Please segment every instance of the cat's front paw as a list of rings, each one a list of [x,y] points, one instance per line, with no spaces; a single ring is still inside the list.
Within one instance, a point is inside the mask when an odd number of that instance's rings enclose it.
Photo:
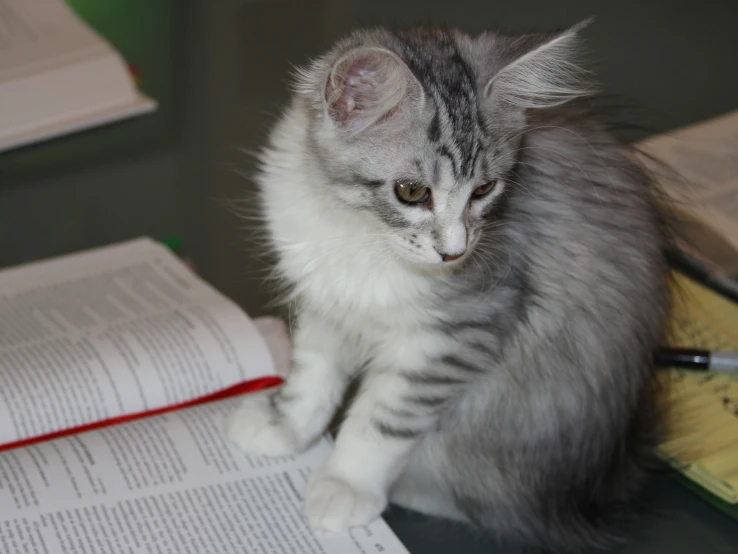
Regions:
[[[256,394],[245,397],[241,405],[229,417],[227,423],[227,435],[230,440],[243,450],[249,453],[270,456],[280,456],[296,454],[304,448],[295,429],[287,417],[276,410],[270,401],[270,396],[263,394]]]
[[[315,531],[326,531],[339,534],[346,534],[351,527],[359,527],[367,525],[377,519],[385,508],[387,504],[386,496],[372,491],[363,490],[343,479],[326,474],[318,473],[308,483],[305,499],[305,514],[311,528]]]

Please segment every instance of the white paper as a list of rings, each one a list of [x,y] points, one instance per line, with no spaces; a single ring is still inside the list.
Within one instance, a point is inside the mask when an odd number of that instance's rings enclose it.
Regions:
[[[245,381],[275,374],[272,360],[261,335],[239,307],[193,274],[166,248],[147,238],[89,252],[0,271],[0,422],[0,444],[10,442],[124,414],[140,412],[187,401]]]
[[[382,520],[352,531],[349,537],[311,533],[303,517],[302,496],[309,473],[325,459],[331,447],[325,439],[303,455],[273,459],[248,456],[224,439],[223,422],[239,400],[231,399],[20,449],[0,454],[0,552],[47,554],[152,554],[156,553],[231,554],[313,554],[408,554],[405,548]]]

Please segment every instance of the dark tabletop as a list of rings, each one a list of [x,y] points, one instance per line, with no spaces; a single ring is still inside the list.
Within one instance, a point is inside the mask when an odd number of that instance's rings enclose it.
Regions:
[[[236,216],[238,202],[248,202],[253,189],[243,174],[253,166],[247,151],[257,149],[287,96],[288,75],[293,66],[323,51],[336,38],[356,25],[445,23],[472,32],[494,27],[516,32],[557,28],[596,15],[596,23],[585,31],[591,63],[596,67],[605,94],[601,103],[615,119],[628,124],[620,131],[622,139],[633,140],[738,108],[738,0],[557,0],[155,0],[68,0],[142,71],[144,90],[158,100],[161,108],[153,114],[0,155],[0,267],[142,235],[180,235],[203,276],[255,315],[262,314],[271,295],[259,278],[263,263],[249,254],[254,245],[248,226]],[[647,513],[632,524],[625,542],[612,551],[626,554],[646,553],[738,552],[738,525],[678,485],[669,477],[658,477],[647,491]],[[501,545],[450,524],[393,509],[386,518],[413,554],[454,553],[515,553],[525,551],[513,545]]]

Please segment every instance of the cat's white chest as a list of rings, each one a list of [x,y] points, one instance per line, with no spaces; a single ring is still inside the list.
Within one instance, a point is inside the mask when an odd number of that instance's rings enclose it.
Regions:
[[[390,230],[367,221],[361,213],[342,205],[317,186],[306,167],[299,162],[303,159],[302,144],[294,133],[289,133],[286,119],[284,133],[277,133],[281,149],[268,153],[265,162],[271,169],[262,176],[263,200],[272,241],[279,255],[278,270],[294,287],[300,303],[347,326],[364,329],[372,327],[390,329],[405,325],[420,325],[423,319],[428,317],[428,300],[433,284],[411,270],[399,259],[391,244]]]
[[[376,240],[358,237],[346,237],[332,241],[319,241],[298,243],[290,247],[283,248],[280,265],[282,270],[295,285],[302,299],[317,311],[330,314],[333,319],[352,325],[391,327],[404,323],[408,320],[417,322],[420,317],[420,299],[426,284],[421,282],[396,260],[388,245],[383,246]]]

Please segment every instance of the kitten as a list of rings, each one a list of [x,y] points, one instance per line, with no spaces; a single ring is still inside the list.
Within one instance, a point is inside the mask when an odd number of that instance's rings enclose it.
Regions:
[[[283,388],[269,395],[247,397],[229,422],[229,437],[247,451],[275,456],[299,452],[327,430],[350,385],[361,382],[340,425],[332,455],[308,484],[304,509],[313,529],[339,532],[374,521],[390,502],[421,512],[467,522],[556,550],[579,550],[598,543],[612,514],[635,492],[644,475],[641,462],[654,444],[657,420],[652,409],[652,351],[658,346],[667,305],[666,265],[662,253],[667,240],[644,173],[602,128],[561,105],[589,93],[576,63],[579,25],[558,34],[508,37],[488,32],[474,38],[456,31],[434,30],[392,31],[380,29],[357,31],[299,74],[295,97],[276,127],[263,154],[259,183],[270,239],[278,254],[278,272],[292,287],[288,298],[297,312],[293,369]]]

